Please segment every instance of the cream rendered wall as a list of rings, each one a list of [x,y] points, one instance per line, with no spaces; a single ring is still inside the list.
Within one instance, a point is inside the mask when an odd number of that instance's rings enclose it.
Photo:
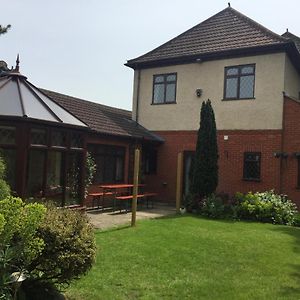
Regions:
[[[284,91],[290,96],[297,99],[299,98],[300,86],[300,77],[297,71],[293,65],[292,64],[288,56],[286,54],[285,59],[285,70],[284,87]]]
[[[156,68],[146,69],[141,70],[141,75],[139,97],[138,122],[148,129],[157,131],[162,130],[197,130],[199,127],[199,117],[201,104],[203,100],[210,99],[214,109],[216,117],[217,126],[218,130],[233,129],[249,130],[254,129],[281,129],[282,125],[282,107],[284,84],[285,53],[272,54],[219,60],[197,63]],[[224,67],[229,66],[256,63],[255,90],[255,100],[242,100],[222,101],[223,97],[224,79]],[[152,105],[152,96],[153,74],[177,72],[177,89],[176,104]],[[135,71],[134,91],[133,102],[133,119],[136,115],[137,81],[137,75],[138,71]],[[203,88],[203,95],[199,99],[195,93],[196,88]]]

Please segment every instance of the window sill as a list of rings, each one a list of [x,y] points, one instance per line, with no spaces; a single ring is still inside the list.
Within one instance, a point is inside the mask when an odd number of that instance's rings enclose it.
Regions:
[[[261,179],[249,178],[242,178],[243,181],[259,182],[261,182]]]
[[[153,103],[152,101],[151,105],[166,105],[173,104],[177,104],[176,100],[175,102],[171,102],[157,103]]]
[[[257,98],[253,97],[251,98],[224,98],[220,100],[225,101],[239,101],[242,100],[240,101],[247,100],[254,100]]]

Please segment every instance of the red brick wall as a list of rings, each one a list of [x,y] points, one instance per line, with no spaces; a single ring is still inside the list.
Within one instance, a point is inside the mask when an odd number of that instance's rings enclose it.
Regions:
[[[281,148],[281,130],[242,131],[238,130],[230,131],[218,131],[219,160],[219,181],[218,192],[224,192],[233,195],[236,191],[246,192],[250,190],[255,191],[259,191],[274,188],[279,192],[279,181],[280,159],[275,158],[273,152],[280,152]],[[156,175],[148,176],[146,178],[147,185],[151,190],[155,190],[159,193],[161,201],[175,202],[176,181],[177,155],[181,151],[195,150],[197,135],[197,131],[160,131],[156,133],[165,139],[165,143],[158,148],[158,167]],[[243,181],[243,161],[244,151],[262,152],[261,161],[261,176],[262,180],[258,182]],[[224,141],[224,135],[228,135],[228,140]]]
[[[299,124],[300,120],[300,102],[285,97],[284,102],[284,112],[283,133],[284,131],[283,140],[283,151],[287,153],[288,157],[282,161],[282,192],[286,194],[297,203],[298,207],[300,207],[300,190],[297,186],[298,170],[298,161],[294,154],[296,152],[300,152],[300,128]]]

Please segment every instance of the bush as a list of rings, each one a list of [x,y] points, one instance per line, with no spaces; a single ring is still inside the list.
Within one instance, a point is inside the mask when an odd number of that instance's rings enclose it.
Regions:
[[[39,226],[44,216],[46,209],[43,205],[37,204],[26,204],[19,198],[9,197],[0,201],[0,299],[10,299],[11,287],[10,283],[11,279],[11,274],[15,272],[25,273],[28,269],[29,264],[41,253],[44,243],[42,239],[36,236],[37,229]]]
[[[31,274],[31,278],[38,281],[48,282],[57,286],[64,285],[68,285],[72,280],[77,279],[88,271],[91,267],[95,259],[95,255],[96,249],[93,230],[88,220],[87,216],[77,211],[49,206],[44,219],[38,230],[38,237],[45,241],[45,246],[40,256],[35,259],[30,265],[29,270]]]
[[[296,205],[292,201],[287,199],[286,196],[280,195],[275,194],[273,190],[260,193],[254,193],[250,192],[246,194],[236,193],[237,204],[236,211],[238,217],[242,219],[255,220],[265,222],[269,222],[275,224],[281,224],[292,225],[294,224],[297,211]]]
[[[205,197],[200,203],[200,213],[203,215],[213,218],[220,218],[225,216],[225,206],[221,197],[216,196],[215,194],[211,194],[211,195]]]
[[[5,165],[3,160],[0,156],[0,200],[2,200],[8,197],[9,197],[10,193],[10,189],[9,185],[5,182],[4,178],[5,174]]]

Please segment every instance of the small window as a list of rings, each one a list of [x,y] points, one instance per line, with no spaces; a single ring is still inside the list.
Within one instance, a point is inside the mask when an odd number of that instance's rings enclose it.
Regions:
[[[261,153],[255,152],[246,152],[248,153],[244,153],[244,164],[243,179],[246,180],[255,181],[259,181],[261,178],[260,174],[261,164]]]
[[[5,145],[15,145],[16,143],[16,129],[15,127],[5,126],[0,126],[0,144]]]
[[[33,129],[31,129],[31,145],[47,146],[47,134],[45,129],[41,129],[35,128]]]
[[[175,103],[176,101],[176,92],[177,78],[177,74],[175,73],[171,74],[154,75],[153,78],[153,96],[152,103],[155,104],[160,104]]]
[[[250,99],[254,98],[254,94],[255,72],[255,65],[253,64],[251,65],[247,65],[227,67],[225,69],[224,97],[224,99],[229,100],[246,99]]]

